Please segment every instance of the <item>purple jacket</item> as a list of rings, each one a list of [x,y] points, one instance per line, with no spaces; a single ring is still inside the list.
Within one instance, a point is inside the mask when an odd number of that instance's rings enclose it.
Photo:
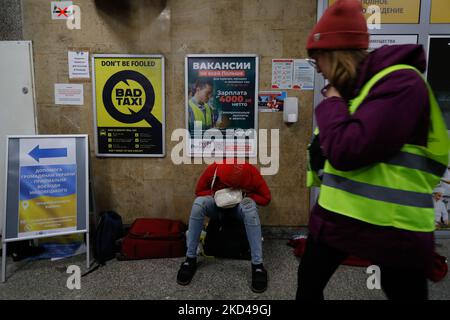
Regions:
[[[420,76],[413,70],[400,70],[387,75],[376,84],[354,114],[350,116],[346,101],[336,97],[326,99],[317,106],[315,113],[320,133],[320,142],[325,156],[336,169],[346,171],[360,168],[389,158],[398,152],[405,143],[421,145],[425,145],[427,140],[430,107],[426,85]],[[310,235],[316,239],[338,249],[369,260],[373,263],[393,267],[403,267],[428,268],[434,247],[434,232],[413,232],[390,227],[377,226],[329,211],[316,204],[312,210],[309,225]],[[385,46],[370,53],[359,67],[359,77],[354,95],[355,97],[363,85],[380,70],[395,64],[409,64],[424,72],[426,67],[425,53],[421,45],[396,45],[394,46]]]

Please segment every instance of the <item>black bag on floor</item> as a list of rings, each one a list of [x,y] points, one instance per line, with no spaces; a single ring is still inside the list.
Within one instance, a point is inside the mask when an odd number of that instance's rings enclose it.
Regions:
[[[94,259],[100,264],[104,265],[106,261],[110,260],[115,258],[116,253],[120,251],[120,246],[117,241],[122,238],[124,233],[122,220],[121,216],[117,213],[113,211],[106,211],[101,213],[99,221],[94,234],[93,245],[93,251]]]
[[[225,214],[225,217],[221,219],[211,219],[208,224],[206,230],[206,234],[204,242],[203,251],[205,255],[223,258],[237,259],[250,260],[251,258],[250,247],[246,233],[245,226],[243,222],[235,218],[227,217]]]

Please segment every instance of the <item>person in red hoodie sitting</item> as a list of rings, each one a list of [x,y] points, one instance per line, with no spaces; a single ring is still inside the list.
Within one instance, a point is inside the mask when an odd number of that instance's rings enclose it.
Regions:
[[[200,239],[201,232],[203,228],[205,216],[211,219],[217,219],[222,214],[222,210],[217,206],[213,197],[216,191],[226,188],[242,189],[244,195],[243,199],[238,205],[231,209],[227,209],[227,213],[235,216],[244,222],[247,236],[250,245],[252,269],[252,291],[259,293],[264,292],[267,287],[267,272],[263,265],[261,228],[257,205],[264,206],[268,205],[271,199],[270,191],[265,181],[256,167],[248,163],[242,164],[221,164],[213,163],[207,167],[199,179],[195,192],[197,197],[193,204],[189,221],[189,229],[187,241],[187,248],[186,259],[182,264],[177,275],[177,283],[181,285],[188,285],[191,281],[197,269],[197,249]],[[212,183],[216,172],[216,178],[212,186]]]

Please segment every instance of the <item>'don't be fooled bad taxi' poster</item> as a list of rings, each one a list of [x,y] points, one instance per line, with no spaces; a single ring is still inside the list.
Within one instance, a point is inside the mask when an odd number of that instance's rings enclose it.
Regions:
[[[114,157],[163,157],[165,153],[164,138],[165,118],[164,95],[164,58],[159,55],[135,55],[95,54],[92,59],[94,96],[94,108],[96,135],[96,152],[97,156]]]

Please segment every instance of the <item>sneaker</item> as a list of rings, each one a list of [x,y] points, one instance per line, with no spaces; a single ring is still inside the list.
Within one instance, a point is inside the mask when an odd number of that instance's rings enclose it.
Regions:
[[[258,265],[253,265],[252,263],[252,283],[251,287],[252,291],[256,293],[260,293],[264,292],[267,288],[267,284],[268,280],[267,272],[263,266],[262,264]]]
[[[196,271],[197,265],[196,260],[186,259],[186,261],[182,263],[178,272],[177,277],[177,283],[181,285],[188,285],[191,281]]]

